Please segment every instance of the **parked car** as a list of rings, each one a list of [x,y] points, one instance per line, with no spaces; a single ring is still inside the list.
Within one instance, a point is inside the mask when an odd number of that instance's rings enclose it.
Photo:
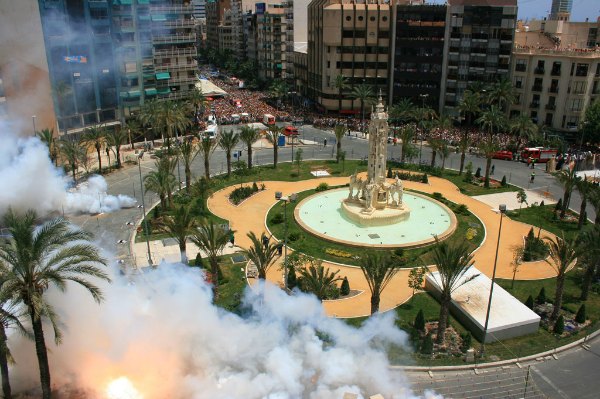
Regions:
[[[494,153],[492,157],[494,159],[509,160],[513,160],[513,153],[510,151],[506,150],[502,150]]]

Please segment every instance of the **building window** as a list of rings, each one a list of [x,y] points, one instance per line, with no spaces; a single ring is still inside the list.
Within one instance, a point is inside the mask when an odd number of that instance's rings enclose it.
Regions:
[[[519,76],[515,76],[514,81],[515,88],[519,89],[522,88],[523,81],[523,77]]]
[[[587,76],[589,67],[589,64],[585,63],[578,63],[576,67],[576,76]]]
[[[586,82],[584,81],[576,81],[578,82],[574,82],[573,91],[574,94],[584,94],[584,93],[586,89]]]
[[[515,71],[522,72],[526,72],[527,64],[526,60],[520,59],[518,59],[516,60]]]
[[[583,99],[573,99],[572,101],[572,105],[570,110],[574,112],[578,112],[581,111],[583,104]]]
[[[556,61],[558,62],[553,62],[551,73],[552,76],[560,76],[561,72],[561,62],[560,62]]]

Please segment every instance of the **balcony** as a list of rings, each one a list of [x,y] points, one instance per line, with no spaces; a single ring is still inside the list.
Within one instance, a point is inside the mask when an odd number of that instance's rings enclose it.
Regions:
[[[534,74],[539,74],[543,75],[545,73],[545,69],[543,68],[537,67],[536,69],[535,67]]]
[[[555,94],[559,92],[559,91],[558,87],[552,87],[548,88],[548,90],[549,93],[553,93]]]
[[[561,70],[559,69],[552,69],[551,71],[551,75],[554,76],[560,76],[561,74]]]
[[[554,110],[556,109],[556,105],[554,104],[546,104],[545,109],[548,110]]]
[[[189,48],[181,49],[167,49],[155,50],[154,52],[154,56],[157,57],[162,57],[185,56],[197,56],[197,50],[194,46]]]
[[[539,102],[535,101],[534,101],[530,103],[530,108],[539,108],[540,104]]]
[[[526,64],[516,64],[515,67],[515,71],[520,72],[526,72]]]
[[[196,34],[190,34],[188,35],[170,35],[153,37],[153,43],[158,44],[182,43],[194,43],[196,40]]]
[[[541,92],[543,90],[541,85],[533,85],[532,87],[532,91]]]
[[[180,70],[184,70],[189,69],[196,70],[197,66],[197,62],[195,61],[191,63],[179,63],[181,64],[169,63],[160,65],[156,65],[155,68],[157,72]]]

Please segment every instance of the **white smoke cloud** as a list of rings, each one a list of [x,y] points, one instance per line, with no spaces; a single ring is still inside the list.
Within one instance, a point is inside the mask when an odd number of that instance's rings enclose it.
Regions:
[[[255,398],[284,399],[300,398],[317,399],[340,399],[345,392],[357,393],[361,399],[380,392],[387,399],[413,397],[404,379],[396,372],[390,371],[383,347],[388,344],[405,345],[406,335],[394,326],[393,312],[373,317],[360,329],[356,329],[339,320],[326,317],[316,297],[300,294],[291,297],[268,283],[261,292],[247,289],[243,300],[246,316],[241,317],[214,307],[211,303],[211,291],[199,271],[185,266],[163,264],[157,270],[136,276],[133,284],[123,277],[117,275],[112,284],[101,284],[106,300],[99,306],[81,288],[70,286],[66,294],[54,293],[49,297],[57,308],[64,323],[65,332],[63,344],[56,348],[48,338],[53,385],[57,387],[78,387],[84,389],[88,398],[201,399],[251,399]],[[24,386],[35,387],[37,383],[37,368],[31,366],[35,360],[31,342],[22,340],[17,344],[9,342],[18,363],[12,371],[13,380]],[[29,347],[29,358],[24,358],[25,347]]]
[[[46,146],[36,137],[21,138],[11,133],[7,133],[5,129],[0,129],[0,149],[0,181],[2,185],[0,192],[0,217],[11,207],[17,211],[36,210],[40,216],[44,216],[54,211],[69,213],[90,213],[111,212],[124,207],[132,207],[135,203],[135,199],[122,195],[115,196],[106,194],[107,184],[104,178],[100,176],[91,176],[87,182],[72,190],[67,190],[71,180],[61,169],[55,167],[50,160]]]

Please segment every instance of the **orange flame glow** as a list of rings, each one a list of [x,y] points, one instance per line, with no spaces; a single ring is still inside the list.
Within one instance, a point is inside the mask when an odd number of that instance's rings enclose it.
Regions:
[[[137,390],[133,385],[130,380],[125,377],[121,377],[114,380],[107,385],[106,391],[107,399],[144,399],[142,395]]]

